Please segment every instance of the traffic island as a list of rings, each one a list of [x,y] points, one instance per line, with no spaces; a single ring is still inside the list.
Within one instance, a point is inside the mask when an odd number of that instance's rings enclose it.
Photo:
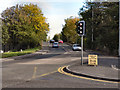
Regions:
[[[64,72],[69,74],[67,75],[71,74],[72,77],[74,74],[75,78],[76,76],[80,77],[78,76],[87,78],[89,79],[92,80],[102,81],[101,80],[105,82],[109,82],[118,83],[120,82],[120,80],[118,76],[118,71],[113,69],[114,68],[109,67],[99,66],[95,67],[97,66],[93,66],[83,65],[83,66],[79,64],[76,64],[72,65],[66,66],[62,68],[61,67],[62,74]]]

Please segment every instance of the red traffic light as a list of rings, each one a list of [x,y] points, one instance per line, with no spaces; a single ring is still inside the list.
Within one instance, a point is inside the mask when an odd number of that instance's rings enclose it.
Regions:
[[[80,27],[81,26],[84,24],[80,23]]]

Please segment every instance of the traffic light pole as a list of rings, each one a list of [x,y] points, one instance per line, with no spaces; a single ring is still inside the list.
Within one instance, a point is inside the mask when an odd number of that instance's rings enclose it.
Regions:
[[[83,34],[81,37],[81,65],[83,65]]]
[[[79,21],[77,27],[77,32],[79,35],[80,37],[81,35],[81,65],[83,65],[83,37],[85,34],[85,21],[83,20],[81,21]]]

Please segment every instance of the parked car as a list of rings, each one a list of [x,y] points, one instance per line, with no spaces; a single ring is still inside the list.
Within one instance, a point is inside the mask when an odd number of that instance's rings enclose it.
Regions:
[[[58,42],[54,42],[52,46],[54,48],[58,48],[59,46]]]
[[[81,49],[80,45],[78,44],[73,44],[72,49],[74,51],[80,51]]]
[[[62,39],[61,41],[60,39],[59,43],[63,43]]]
[[[50,43],[54,43],[55,41],[54,40],[50,40]]]

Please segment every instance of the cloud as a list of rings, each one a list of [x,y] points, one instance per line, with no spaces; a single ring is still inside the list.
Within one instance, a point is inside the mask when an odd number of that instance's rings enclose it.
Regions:
[[[12,6],[11,5],[11,0],[1,0],[0,3],[0,13],[8,7]]]
[[[64,17],[60,15],[50,15],[48,19],[48,21],[50,25],[50,34],[49,32],[51,39],[56,33],[60,33],[62,30],[62,23],[64,23]]]
[[[40,0],[43,2],[85,2],[87,0]]]
[[[1,11],[3,11],[7,8],[14,6],[17,4],[27,4],[31,3],[36,4],[43,10],[45,10],[43,11],[47,13],[48,10],[52,9],[52,7],[49,3],[49,2],[44,1],[46,0],[1,0],[0,3],[0,14],[3,12]],[[0,17],[1,17],[2,16],[0,16]]]
[[[57,34],[61,32],[63,27],[62,26],[66,23],[63,21],[71,16],[76,17],[73,15],[68,14],[70,15],[67,14],[65,15],[66,14],[62,15],[49,15],[48,18],[49,16],[48,21],[50,25],[50,30],[49,35],[51,39],[53,38],[55,34]]]

